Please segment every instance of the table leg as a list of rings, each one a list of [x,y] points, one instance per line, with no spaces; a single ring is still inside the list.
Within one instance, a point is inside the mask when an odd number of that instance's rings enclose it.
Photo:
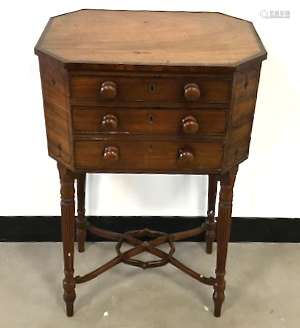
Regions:
[[[77,210],[77,225],[76,223],[77,233],[78,251],[80,252],[84,252],[85,248],[86,232],[86,228],[85,207],[85,192],[86,178],[86,174],[84,173],[80,173],[77,177],[77,205],[78,203]]]
[[[225,174],[221,176],[221,184],[219,198],[219,207],[217,225],[216,233],[217,237],[217,249],[216,278],[216,282],[214,286],[214,290],[213,297],[215,306],[214,313],[215,317],[220,317],[222,305],[224,301],[225,297],[224,290],[225,292],[225,271],[227,254],[228,244],[230,238],[231,220],[232,205],[233,189],[236,176],[237,172],[237,168],[234,169]]]
[[[211,255],[213,247],[213,243],[215,240],[215,227],[216,229],[215,212],[216,199],[217,189],[217,179],[216,175],[209,175],[208,180],[208,200],[207,221],[206,242],[206,252]]]
[[[64,300],[66,304],[66,311],[68,316],[73,316],[73,304],[76,297],[75,289],[74,270],[74,247],[75,227],[75,223],[74,182],[74,175],[69,169],[65,168],[62,164],[58,163],[58,167],[60,179],[61,189],[60,188],[61,196],[61,227],[63,247],[64,263],[64,271],[65,277],[63,281],[64,295],[63,293]]]

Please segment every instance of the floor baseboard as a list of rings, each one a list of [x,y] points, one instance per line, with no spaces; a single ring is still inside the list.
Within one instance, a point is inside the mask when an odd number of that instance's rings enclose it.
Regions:
[[[267,218],[245,217],[236,217],[232,219],[231,242],[300,242],[300,218]],[[0,241],[5,242],[54,242],[61,241],[60,224],[60,217],[56,216],[0,216]],[[200,225],[206,219],[203,217],[129,217],[114,217],[89,217],[89,220],[99,227],[118,232],[124,232],[130,230],[135,230],[147,227],[150,229],[170,233],[194,228]],[[87,241],[105,241],[102,239],[90,234],[88,234]],[[203,235],[185,240],[188,241],[203,241]]]

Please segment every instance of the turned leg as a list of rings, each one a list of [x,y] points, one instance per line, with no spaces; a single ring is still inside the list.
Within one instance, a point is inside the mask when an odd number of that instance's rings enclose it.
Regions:
[[[77,233],[78,251],[80,252],[84,252],[85,248],[86,232],[86,228],[85,207],[85,194],[86,174],[84,173],[78,175],[77,180],[77,204],[78,202],[77,209],[77,223],[76,225],[77,229]]]
[[[63,281],[64,295],[63,293],[64,300],[66,304],[66,311],[68,316],[73,316],[73,304],[76,297],[75,290],[74,269],[73,265],[74,259],[74,246],[75,224],[74,183],[74,178],[73,173],[62,165],[63,164],[58,163],[58,168],[60,177],[61,189],[61,227],[63,247],[64,263],[64,271],[65,277]]]
[[[207,221],[206,242],[206,251],[209,255],[212,253],[213,243],[215,240],[215,227],[216,229],[215,212],[216,197],[217,189],[217,177],[214,175],[209,175],[208,190],[208,200]]]
[[[217,225],[216,229],[217,245],[217,250],[216,277],[216,281],[214,286],[214,290],[213,297],[215,306],[214,313],[215,317],[220,317],[222,305],[224,301],[225,297],[224,290],[225,292],[225,271],[227,252],[228,244],[230,237],[232,202],[233,190],[237,169],[235,167],[233,170],[221,176],[221,183],[219,199],[219,205]]]

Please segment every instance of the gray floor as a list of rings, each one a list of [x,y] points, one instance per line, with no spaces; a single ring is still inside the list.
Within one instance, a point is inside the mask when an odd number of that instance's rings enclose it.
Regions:
[[[75,314],[73,318],[66,318],[64,311],[64,304],[61,297],[62,255],[60,243],[0,243],[0,315],[2,327],[28,327],[32,328],[53,327],[75,328],[79,327],[124,328],[205,327],[228,327],[235,328],[282,327],[295,328],[300,326],[299,312],[300,308],[300,244],[263,244],[255,243],[231,244],[229,251],[227,279],[227,296],[223,309],[223,316],[218,319],[213,317],[212,289],[195,281],[171,266],[144,271],[121,264],[91,282],[77,286],[77,297],[75,305]],[[203,244],[191,243],[177,243],[176,257],[208,276],[214,273],[215,253],[211,256],[205,254]],[[87,251],[82,254],[76,253],[76,274],[83,274],[115,255],[112,243],[96,243],[87,245]]]

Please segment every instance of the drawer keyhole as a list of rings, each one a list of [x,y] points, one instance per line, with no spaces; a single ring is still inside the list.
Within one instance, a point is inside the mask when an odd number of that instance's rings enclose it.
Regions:
[[[152,124],[153,124],[153,116],[151,115],[149,115],[149,123]]]
[[[149,90],[152,94],[153,93],[156,91],[156,84],[154,83],[150,83],[149,86]]]

